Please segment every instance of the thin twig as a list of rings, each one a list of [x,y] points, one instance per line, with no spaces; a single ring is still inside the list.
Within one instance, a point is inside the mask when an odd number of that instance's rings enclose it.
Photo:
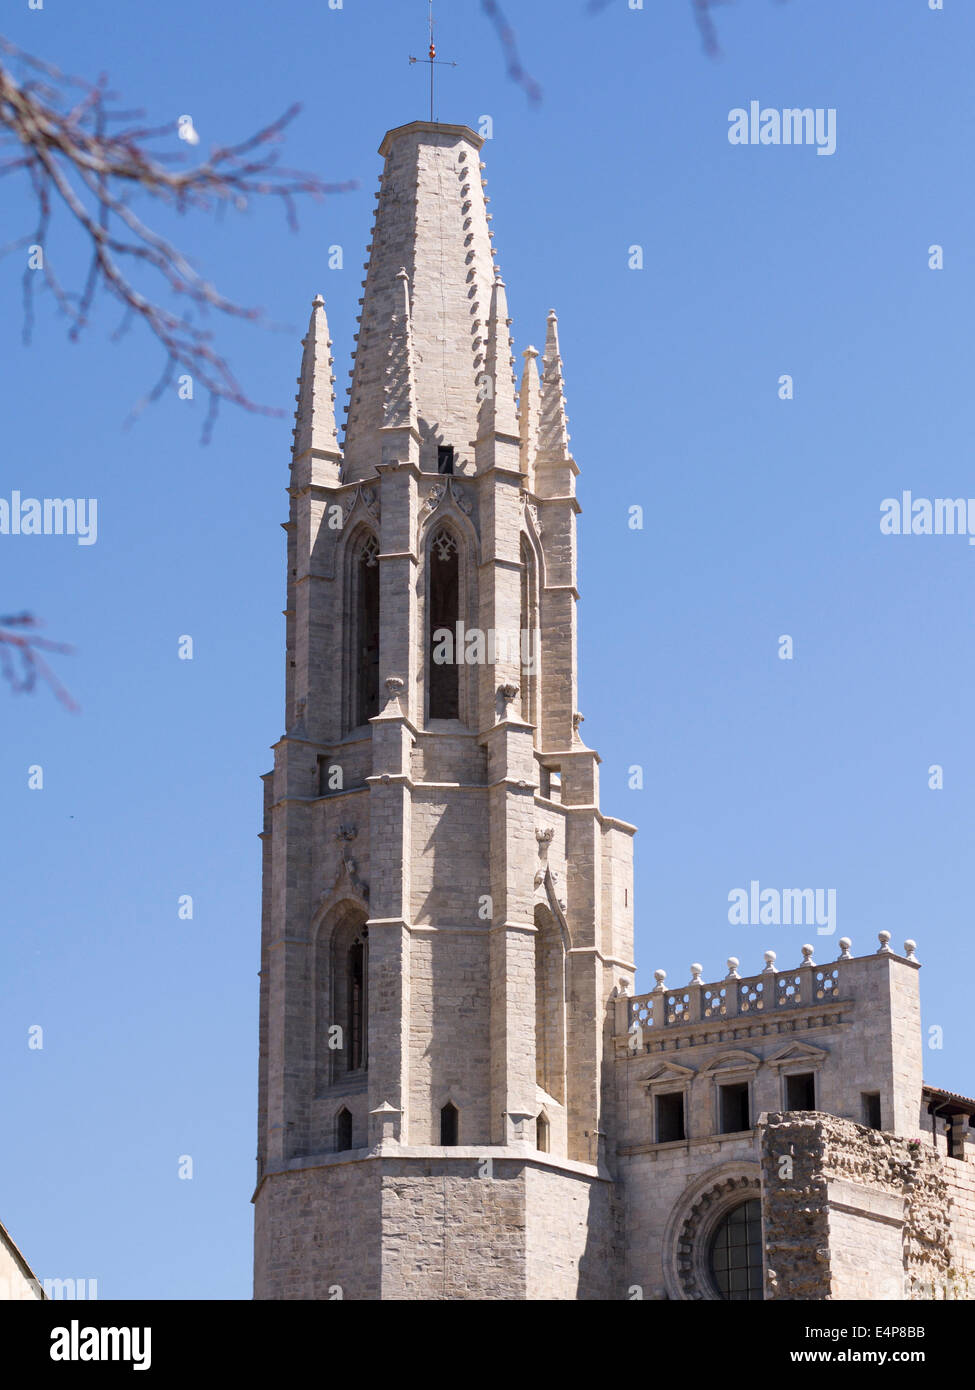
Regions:
[[[65,74],[0,39],[0,144],[15,147],[0,163],[0,178],[22,172],[28,177],[36,208],[35,230],[0,249],[0,255],[30,247],[37,266],[24,271],[24,338],[30,341],[34,320],[34,296],[38,278],[69,323],[69,337],[74,341],[88,328],[98,295],[105,291],[122,305],[124,327],[141,320],[163,348],[167,358],[161,379],[134,407],[130,422],[182,372],[211,397],[202,433],[208,439],[220,399],[261,414],[283,414],[249,399],[203,322],[208,312],[252,322],[264,321],[261,310],[242,306],[220,293],[170,240],[157,232],[129,204],[134,194],[182,214],[245,210],[254,199],[272,197],[280,202],[290,228],[296,228],[295,199],[306,194],[316,199],[358,187],[354,180],[334,185],[279,164],[278,144],[299,110],[297,106],[237,144],[215,147],[203,162],[191,168],[178,167],[186,154],[149,150],[148,142],[177,133],[178,123],[157,127],[145,126],[142,112],[117,109],[103,78],[93,84]],[[80,290],[64,288],[54,271],[47,243],[55,211],[66,213],[91,250]],[[182,309],[177,313],[158,301],[160,288],[175,296]]]
[[[71,712],[78,712],[80,708],[68,691],[53,672],[41,653],[69,653],[73,650],[69,645],[51,641],[37,635],[34,631],[41,624],[30,612],[0,617],[0,679],[6,680],[15,693],[29,692],[35,689],[39,679],[49,686],[61,704]]]

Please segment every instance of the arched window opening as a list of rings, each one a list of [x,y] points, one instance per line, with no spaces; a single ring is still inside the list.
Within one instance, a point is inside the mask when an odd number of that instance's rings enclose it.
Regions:
[[[565,1103],[565,954],[560,927],[550,911],[539,905],[535,913],[535,1005],[536,1083],[549,1095],[561,1103]]]
[[[353,727],[358,727],[379,713],[380,579],[379,548],[376,536],[369,534],[360,547],[356,559],[356,652]]]
[[[368,1067],[368,939],[363,910],[347,904],[319,930],[316,952],[316,998],[317,1084],[320,1091],[357,1074],[363,1075]]]
[[[528,723],[537,725],[538,651],[537,590],[534,557],[526,538],[522,536],[520,549],[521,571],[520,619],[519,643],[520,647],[520,697],[522,718]]]
[[[763,1276],[763,1249],[760,1200],[753,1199],[740,1204],[725,1214],[715,1230],[710,1247],[710,1268],[720,1299],[730,1301],[760,1301],[764,1299]]]
[[[365,953],[366,949],[364,940],[357,937],[348,950],[347,971],[346,1044],[347,1071],[357,1071],[365,1066]]]
[[[335,1147],[338,1152],[347,1151],[353,1147],[352,1132],[352,1116],[348,1109],[344,1107],[337,1114],[335,1124]]]
[[[429,609],[428,622],[429,718],[455,719],[459,717],[459,675],[463,652],[456,650],[455,641],[459,612],[459,555],[457,542],[449,530],[442,528],[435,534],[429,550]]]
[[[458,1145],[459,1123],[459,1112],[452,1102],[448,1102],[442,1109],[440,1113],[440,1145],[445,1146],[454,1146]]]
[[[548,1118],[542,1111],[538,1116],[536,1122],[536,1146],[538,1151],[546,1153],[550,1152],[550,1124]]]

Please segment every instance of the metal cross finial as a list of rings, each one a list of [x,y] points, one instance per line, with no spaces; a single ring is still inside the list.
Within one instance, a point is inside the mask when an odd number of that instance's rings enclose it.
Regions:
[[[422,61],[428,62],[430,69],[430,122],[434,124],[434,67],[440,65],[456,67],[456,62],[437,59],[434,34],[433,0],[429,0],[429,34],[430,38],[428,56],[426,60],[421,60],[411,55],[409,59],[410,65]]]

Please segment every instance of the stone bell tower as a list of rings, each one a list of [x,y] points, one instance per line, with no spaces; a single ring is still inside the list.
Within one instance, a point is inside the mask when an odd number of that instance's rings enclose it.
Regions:
[[[351,377],[344,447],[337,442],[331,348],[323,300],[315,299],[301,365],[289,493],[286,726],[265,784],[259,1131],[255,1272],[256,1298],[604,1298],[621,1296],[622,1265],[616,1185],[611,997],[632,983],[632,827],[600,813],[597,754],[583,743],[577,709],[575,464],[569,450],[556,314],[549,314],[540,374],[532,346],[516,393],[505,286],[496,268],[477,134],[466,127],[416,121],[387,133]]]

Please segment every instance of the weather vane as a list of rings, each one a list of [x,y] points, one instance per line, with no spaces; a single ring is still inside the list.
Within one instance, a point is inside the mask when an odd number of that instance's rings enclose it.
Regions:
[[[434,67],[438,65],[457,67],[457,62],[437,60],[434,36],[433,0],[429,0],[429,33],[430,39],[428,57],[425,61],[411,55],[409,59],[410,65],[422,61],[429,62],[430,72],[430,122],[434,124]]]

